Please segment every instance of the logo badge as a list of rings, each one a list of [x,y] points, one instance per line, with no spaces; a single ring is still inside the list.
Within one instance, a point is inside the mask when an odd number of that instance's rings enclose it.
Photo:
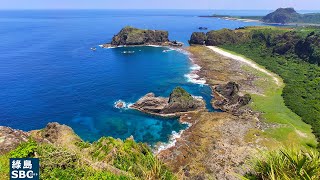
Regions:
[[[39,172],[39,159],[37,158],[10,158],[10,180],[39,180],[40,173]]]

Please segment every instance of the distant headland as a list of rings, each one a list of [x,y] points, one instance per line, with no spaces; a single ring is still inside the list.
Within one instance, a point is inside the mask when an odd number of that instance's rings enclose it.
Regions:
[[[307,25],[319,25],[320,23],[320,13],[313,13],[301,14],[297,12],[294,8],[279,8],[273,12],[268,14],[265,16],[238,16],[220,15],[214,14],[216,15],[206,16],[199,16],[202,17],[212,17],[221,18],[229,20],[233,20],[254,21],[259,21],[264,23],[273,24],[286,24]]]

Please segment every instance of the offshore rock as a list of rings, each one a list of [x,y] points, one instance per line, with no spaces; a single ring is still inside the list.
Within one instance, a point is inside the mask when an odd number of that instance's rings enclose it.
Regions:
[[[180,117],[183,112],[198,111],[204,111],[206,110],[205,103],[203,99],[194,97],[187,92],[182,88],[180,87],[176,87],[171,93],[169,98],[161,97],[156,97],[153,93],[149,93],[143,97],[139,99],[136,103],[131,106],[130,108],[135,109],[148,114],[164,117]]]
[[[118,33],[118,34],[114,36],[112,40],[111,45],[115,46],[126,45],[136,45],[155,44],[161,44],[167,42],[169,42],[168,36],[168,32],[166,31],[152,30],[145,30],[139,29],[132,27],[128,26],[124,28]]]
[[[129,26],[128,26],[124,28],[118,33],[118,34],[113,37],[111,43],[102,45],[105,48],[111,47],[128,46],[139,46],[148,45],[167,46],[183,46],[183,43],[175,41],[170,41],[168,37],[169,35],[168,31],[156,30],[152,30],[140,29]]]

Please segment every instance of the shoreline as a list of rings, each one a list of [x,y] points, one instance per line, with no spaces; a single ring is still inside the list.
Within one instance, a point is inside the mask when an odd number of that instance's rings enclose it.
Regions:
[[[184,77],[187,78],[187,82],[202,86],[207,85],[210,87],[211,91],[212,95],[213,93],[212,87],[207,84],[206,85],[206,80],[203,76],[202,78],[199,73],[201,72],[202,67],[196,63],[196,61],[193,56],[194,56],[191,52],[186,49],[186,47],[176,47],[160,45],[134,45],[126,46],[106,47],[102,46],[104,45],[100,45],[98,46],[104,49],[116,48],[127,47],[150,47],[163,48],[167,48],[171,50],[176,51],[183,54],[187,56],[188,60],[191,63],[189,69],[189,73],[185,74]],[[142,113],[147,115],[149,116],[167,119],[175,118],[182,124],[187,124],[186,128],[181,130],[178,132],[173,131],[169,137],[169,140],[166,142],[158,142],[152,149],[155,155],[159,154],[163,151],[176,146],[176,142],[182,137],[185,132],[193,126],[193,123],[186,121],[184,117],[182,116],[186,116],[190,113],[199,113],[199,111],[191,111],[187,112],[183,112],[175,113],[172,114],[160,115],[156,113],[146,113],[142,112]],[[134,108],[131,106],[135,103],[128,103],[122,100],[117,100],[119,101],[114,102],[114,107],[118,109],[124,109],[128,110],[128,109],[140,111],[138,108]],[[124,105],[124,107],[122,108],[117,107],[116,104],[121,101]],[[205,102],[211,104],[211,100],[210,102]],[[201,98],[203,98],[202,95]]]
[[[192,176],[196,175],[200,172],[207,174],[218,179],[225,177],[235,178],[228,172],[234,172],[243,175],[245,170],[238,168],[254,150],[256,146],[255,143],[249,143],[245,141],[246,134],[251,129],[260,128],[260,124],[257,113],[251,111],[247,106],[237,114],[230,112],[213,112],[187,113],[180,117],[180,122],[187,122],[192,125],[184,131],[175,139],[174,144],[170,144],[166,149],[161,149],[156,155],[164,162],[169,165],[172,171],[177,172],[184,172]],[[202,68],[197,72],[200,77],[206,78],[213,94],[215,85],[225,84],[231,81],[237,81],[242,85],[243,82],[239,78],[238,71],[242,71],[239,63],[234,64],[234,60],[220,55],[204,46],[191,46],[188,50],[193,63],[197,64]],[[248,74],[241,74],[244,81],[252,81]],[[242,91],[247,91],[246,87],[242,87]],[[183,169],[187,166],[191,169],[187,170]],[[231,167],[229,163],[237,165]],[[215,99],[212,97],[211,102]],[[225,161],[222,159],[230,159]]]
[[[214,46],[207,46],[207,48],[208,48],[214,52],[219,54],[225,57],[230,58],[234,60],[239,61],[246,64],[255,69],[273,78],[273,79],[278,86],[281,86],[282,84],[280,78],[274,74],[268,71],[264,68],[260,67],[258,64],[251,60],[245,58],[239,55],[236,55],[224,50]]]
[[[280,23],[271,23],[263,22],[262,20],[254,19],[246,18],[242,18],[226,16],[199,16],[197,17],[206,18],[215,18],[227,20],[234,21],[239,21],[251,23],[249,22],[255,22],[263,24],[273,26],[271,25],[284,26],[315,26],[319,27],[320,25],[320,24],[308,23],[298,23],[300,22],[294,23],[288,23],[284,24]]]
[[[241,18],[226,16],[199,16],[197,17],[206,18],[215,18],[234,21],[250,22],[256,22],[265,23],[260,20],[254,19],[245,18]]]

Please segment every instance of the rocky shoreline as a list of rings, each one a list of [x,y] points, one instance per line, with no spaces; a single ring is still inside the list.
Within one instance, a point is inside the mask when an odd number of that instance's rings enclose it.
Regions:
[[[246,139],[247,134],[253,129],[265,129],[264,125],[259,120],[260,113],[254,112],[246,105],[250,103],[251,97],[247,92],[254,93],[261,93],[262,90],[256,88],[253,83],[257,77],[242,70],[239,63],[233,64],[233,60],[216,54],[205,47],[201,46],[189,48],[193,61],[201,67],[201,70],[197,71],[197,75],[201,78],[205,78],[208,84],[211,88],[215,98],[212,101],[212,107],[226,112],[192,112],[184,113],[180,118],[180,123],[188,123],[190,126],[175,139],[174,144],[169,146],[158,152],[157,156],[169,166],[173,172],[179,173],[185,179],[236,179],[233,173],[243,174],[247,171],[247,167],[243,166],[250,156],[260,146],[253,142],[248,142]]]

